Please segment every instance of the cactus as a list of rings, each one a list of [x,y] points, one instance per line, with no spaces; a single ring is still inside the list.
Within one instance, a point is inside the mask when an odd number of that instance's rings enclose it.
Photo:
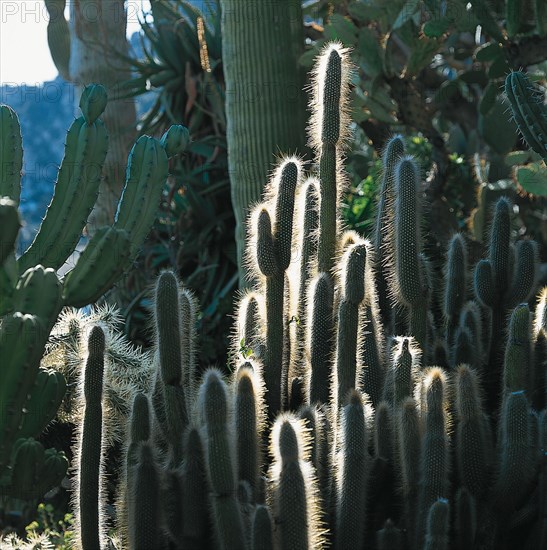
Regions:
[[[340,431],[341,435],[339,456],[337,490],[336,547],[340,549],[359,549],[363,546],[365,530],[363,521],[367,499],[366,488],[369,471],[368,442],[368,432],[364,406],[361,395],[353,389],[348,396],[345,404],[342,409]]]
[[[505,83],[505,92],[509,101],[511,109],[519,130],[530,148],[545,159],[547,158],[547,112],[543,103],[542,95],[537,88],[535,88],[524,73],[519,71],[513,71],[507,75]],[[519,2],[511,2],[516,5]]]
[[[274,459],[271,468],[271,492],[270,497],[274,518],[279,524],[277,546],[284,550],[292,549],[323,548],[322,532],[319,522],[316,480],[308,457],[308,444],[302,422],[288,415],[282,415],[277,418],[272,430],[272,452]]]
[[[213,491],[212,498],[212,507],[217,541],[222,548],[228,549],[245,547],[242,519],[239,510],[235,497],[236,483],[231,431],[228,424],[229,404],[227,388],[218,371],[210,369],[205,375],[200,391],[198,402],[203,425],[203,433],[206,467],[210,485]]]
[[[105,333],[101,327],[96,326],[91,329],[88,339],[87,350],[88,356],[83,374],[82,403],[84,410],[83,423],[80,435],[76,454],[78,463],[77,478],[78,487],[75,505],[77,512],[77,537],[82,548],[101,548],[104,543],[105,531],[102,507],[104,506],[101,485],[101,474],[103,467],[103,409],[102,405],[103,393],[103,382],[105,367],[104,355],[105,349]]]
[[[142,377],[143,394],[137,394],[126,436],[126,475],[121,482],[128,501],[127,510],[118,507],[120,537],[132,547],[167,547],[262,549],[362,548],[399,549],[537,546],[542,536],[545,412],[531,411],[530,403],[541,387],[546,292],[537,307],[533,328],[527,300],[536,283],[537,249],[533,242],[511,243],[511,205],[506,198],[497,203],[486,257],[474,269],[474,295],[468,290],[464,236],[452,237],[442,282],[433,284],[433,265],[421,249],[419,221],[420,185],[418,165],[410,158],[391,159],[393,174],[377,228],[382,233],[381,255],[391,259],[388,295],[378,282],[379,260],[371,243],[353,232],[341,232],[335,208],[343,172],[339,168],[340,154],[337,126],[346,114],[333,114],[336,93],[329,89],[324,106],[314,105],[321,188],[301,176],[299,161],[288,159],[281,162],[266,196],[251,218],[253,237],[248,257],[258,283],[241,298],[229,366],[234,371],[228,383],[217,369],[208,369],[200,378],[195,365],[194,308],[173,272],[162,272],[156,287],[154,330],[156,357],[145,377],[140,369],[124,371],[128,379]],[[45,269],[23,273],[15,299],[31,324],[58,303],[38,294],[27,282],[46,278],[53,289],[62,289]],[[291,261],[291,244],[303,242],[303,225],[314,223],[333,224],[317,242],[311,234],[307,259]],[[332,47],[323,54],[317,78],[337,81],[338,48]],[[21,312],[1,322],[0,341],[18,336],[4,328],[23,323]],[[168,396],[168,386],[185,396],[184,405]],[[132,211],[120,212],[120,225],[131,224]],[[28,457],[18,466],[17,477],[29,468]],[[442,360],[442,367],[426,367],[434,356]],[[172,144],[184,135],[180,132],[164,140]],[[267,438],[271,443],[270,455],[262,451]],[[27,444],[30,456],[42,454]],[[105,395],[112,391],[107,377]],[[301,202],[310,192],[314,200]],[[505,362],[499,360],[505,344]],[[442,297],[440,309],[433,301]],[[380,304],[394,305],[382,311]]]
[[[18,437],[38,436],[55,415],[65,390],[60,375],[51,375],[42,396],[38,395],[38,386],[45,383],[45,371],[38,368],[46,346],[46,340],[64,305],[82,307],[98,299],[118,280],[131,264],[153,221],[160,194],[167,175],[167,155],[159,141],[149,138],[140,141],[135,147],[130,158],[125,197],[119,202],[120,220],[112,227],[103,227],[96,231],[73,268],[61,279],[56,272],[73,252],[80,238],[86,221],[97,198],[102,165],[106,154],[108,139],[104,125],[100,118],[107,104],[106,90],[102,86],[93,84],[84,88],[80,101],[81,116],[74,121],[67,135],[64,158],[60,167],[53,197],[34,241],[17,260],[14,245],[21,224],[16,207],[19,201],[22,155],[20,129],[16,114],[8,106],[0,105],[0,152],[3,169],[0,178],[0,309],[3,355],[9,358],[1,379],[5,395],[2,400],[0,430],[3,439],[0,448],[0,470],[8,466],[11,447]],[[184,134],[184,127],[173,127],[163,140],[170,152],[179,152],[184,144],[182,139],[175,140],[175,134]]]

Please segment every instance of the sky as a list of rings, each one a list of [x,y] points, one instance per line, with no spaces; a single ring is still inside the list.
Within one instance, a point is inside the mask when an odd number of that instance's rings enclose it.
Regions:
[[[0,0],[0,84],[11,84],[16,85],[24,83],[32,85],[45,81],[54,79],[58,74],[51,58],[47,42],[47,35],[48,13],[44,4],[44,0]],[[127,0],[128,28],[128,36],[139,30],[138,15],[144,10],[149,11],[149,0]],[[67,0],[67,15],[70,0]]]

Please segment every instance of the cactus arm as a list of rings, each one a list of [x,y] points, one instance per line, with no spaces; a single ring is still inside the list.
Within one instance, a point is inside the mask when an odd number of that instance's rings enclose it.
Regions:
[[[252,525],[251,550],[273,550],[272,521],[271,515],[267,506],[259,505],[256,508]]]
[[[160,534],[160,477],[152,447],[149,442],[143,442],[138,445],[137,458],[137,463],[133,466],[135,479],[132,485],[132,491],[129,497],[129,539],[133,550],[159,550],[163,547]]]
[[[547,110],[543,104],[543,101],[538,89],[533,86],[526,75],[518,70],[510,73],[506,78],[505,85],[505,91],[510,104],[511,109],[519,130],[520,131],[529,147],[545,159],[547,158]]]
[[[65,153],[59,172],[53,198],[47,210],[46,215],[32,244],[19,260],[21,273],[36,263],[57,269],[63,264],[77,245],[88,216],[98,195],[102,167],[107,151],[107,136],[105,127],[100,120],[88,126],[83,117],[76,120],[69,131]]]
[[[357,366],[357,350],[359,307],[365,296],[365,281],[366,247],[364,243],[356,243],[348,248],[342,260],[343,293],[338,312],[337,342],[336,349],[336,384],[334,389],[336,396],[335,411],[345,402],[348,391],[356,386]]]
[[[523,302],[526,302],[536,290],[539,270],[538,247],[536,241],[526,240],[517,242],[516,251],[516,259],[511,287],[508,292],[506,297],[507,307],[512,308]]]
[[[422,446],[420,473],[418,508],[418,547],[420,547],[425,535],[428,514],[431,506],[440,498],[445,498],[449,497],[448,490],[449,450],[445,415],[446,383],[445,377],[440,369],[433,368],[426,379],[425,399],[427,408],[425,422],[425,431]]]
[[[0,164],[1,168],[0,177],[0,197],[8,197],[17,205],[19,204],[21,188],[21,175],[23,163],[23,155],[21,131],[19,121],[15,112],[8,105],[0,105]]]
[[[456,456],[458,472],[461,485],[478,498],[483,497],[489,485],[490,479],[490,468],[492,460],[492,450],[490,444],[491,438],[489,432],[489,424],[483,411],[478,376],[474,370],[465,365],[460,365],[456,372],[456,396],[455,407],[456,417],[458,421],[456,435]]]
[[[25,406],[26,412],[23,417],[21,425],[18,431],[18,437],[28,438],[29,437],[38,437],[55,417],[65,395],[67,386],[66,380],[63,374],[57,371],[44,369],[40,368],[29,394],[28,400]]]
[[[447,550],[449,547],[449,529],[450,525],[449,508],[448,500],[444,499],[438,499],[431,507],[428,513],[426,534],[424,546],[424,550]]]
[[[316,79],[314,87],[317,91],[313,103],[316,108],[315,112],[316,120],[312,121],[312,132],[316,133],[311,138],[319,157],[319,169],[320,191],[321,198],[320,207],[318,255],[318,268],[320,272],[331,273],[337,248],[336,241],[339,184],[342,182],[339,173],[339,153],[337,149],[343,139],[345,118],[343,111],[345,96],[344,84],[345,60],[345,53],[338,45],[334,44],[323,50],[317,66]]]
[[[44,350],[47,337],[47,333],[39,318],[33,315],[18,312],[3,318],[0,328],[0,357],[2,357],[2,383],[0,387],[0,467],[5,466],[10,457],[10,451],[23,416],[23,411],[27,398],[28,392],[31,388],[38,371],[40,359]]]
[[[130,258],[134,258],[150,230],[156,214],[160,197],[168,174],[168,158],[164,148],[157,139],[146,136],[141,136],[133,147],[129,156],[126,182],[119,203],[114,224],[114,228],[125,229],[131,236]]]
[[[235,376],[234,389],[235,396],[234,401],[234,433],[236,437],[236,453],[238,473],[238,480],[247,482],[252,490],[254,501],[259,497],[259,482],[261,463],[261,438],[264,425],[262,391],[260,384],[259,375],[256,371],[258,364],[253,367],[251,363],[245,363],[238,368]]]
[[[99,299],[121,276],[128,266],[130,241],[128,232],[109,227],[103,227],[96,232],[80,256],[75,267],[66,275],[63,281],[64,286],[63,297],[65,304],[75,307],[82,307]]]
[[[45,0],[45,5],[49,15],[49,20],[47,30],[47,36],[49,48],[53,61],[57,69],[64,80],[70,81],[69,67],[71,46],[70,37],[70,32],[68,23],[64,16],[66,0]]]

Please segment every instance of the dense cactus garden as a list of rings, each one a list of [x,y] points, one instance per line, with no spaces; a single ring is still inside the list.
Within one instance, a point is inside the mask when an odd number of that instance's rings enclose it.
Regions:
[[[240,298],[233,330],[228,373],[218,368],[198,369],[199,337],[195,329],[199,305],[172,270],[163,271],[155,283],[152,304],[154,348],[146,352],[134,348],[119,334],[116,313],[106,306],[84,316],[63,306],[79,307],[96,301],[126,269],[151,225],[159,186],[167,176],[167,158],[186,148],[189,136],[183,127],[172,127],[161,140],[141,137],[130,154],[127,180],[114,225],[97,231],[71,271],[61,278],[57,272],[74,248],[96,196],[99,172],[86,170],[103,159],[108,142],[99,117],[106,102],[104,88],[88,87],[80,100],[83,116],[75,121],[67,137],[66,152],[53,199],[36,240],[22,257],[15,258],[14,245],[20,223],[17,211],[21,150],[17,116],[2,106],[2,157],[11,167],[2,178],[2,280],[0,342],[2,362],[2,494],[22,498],[45,492],[63,479],[69,465],[65,456],[33,440],[56,415],[70,415],[79,425],[69,474],[73,480],[74,548],[195,549],[446,549],[543,548],[547,542],[545,369],[547,292],[538,290],[539,250],[532,240],[515,240],[512,228],[513,205],[507,197],[483,206],[489,227],[483,259],[473,265],[469,259],[467,234],[455,233],[443,255],[442,270],[424,253],[421,223],[426,210],[419,161],[407,153],[404,137],[393,134],[384,149],[382,185],[374,233],[368,239],[342,226],[339,207],[345,184],[344,151],[350,137],[347,104],[351,68],[346,50],[338,43],[326,45],[316,62],[309,136],[315,159],[309,173],[299,157],[282,158],[248,223],[247,268],[252,285]],[[512,106],[521,110],[523,133],[530,144],[542,143],[541,127],[529,117],[517,88],[526,78],[518,73],[508,77]],[[107,512],[107,447],[115,439],[122,442],[123,458],[117,466],[115,513]]]

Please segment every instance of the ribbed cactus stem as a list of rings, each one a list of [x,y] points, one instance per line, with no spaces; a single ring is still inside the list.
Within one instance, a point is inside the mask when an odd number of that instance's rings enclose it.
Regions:
[[[465,365],[460,365],[456,372],[455,388],[456,392],[455,409],[456,417],[458,421],[456,435],[456,457],[460,484],[477,497],[481,497],[489,486],[490,478],[490,469],[492,457],[491,440],[488,421],[483,410],[479,381],[476,371]]]
[[[201,545],[206,538],[208,529],[208,520],[210,519],[207,482],[203,443],[198,429],[190,425],[185,436],[185,458],[182,468],[182,482],[183,486],[182,503],[182,512],[183,523],[182,528],[184,539],[190,545]]]
[[[84,418],[80,441],[78,472],[78,493],[77,514],[78,536],[82,550],[102,548],[104,533],[103,520],[101,512],[101,495],[100,480],[102,469],[103,439],[103,411],[102,407],[103,389],[103,380],[105,365],[105,335],[103,329],[95,325],[91,330],[87,342],[87,358],[84,371],[83,391],[84,407]]]
[[[449,546],[449,530],[450,524],[449,507],[449,503],[447,499],[438,499],[430,508],[428,514],[424,550],[448,550]]]
[[[278,266],[281,271],[287,270],[291,261],[294,208],[296,188],[300,177],[300,163],[295,159],[290,159],[283,162],[278,170],[277,181],[274,179],[277,189],[275,204],[275,220],[273,232],[274,238],[274,249]]]
[[[232,433],[229,424],[229,399],[226,385],[218,371],[214,369],[210,369],[205,373],[198,399],[202,423],[206,465],[209,482],[211,490],[212,507],[215,529],[215,536],[220,547],[226,550],[245,547],[245,539],[242,520],[235,494],[236,484]]]
[[[348,81],[346,51],[338,44],[329,44],[321,53],[316,66],[313,88],[315,92],[312,104],[311,141],[318,155],[321,203],[320,207],[318,255],[318,268],[320,272],[331,273],[334,266],[336,247],[338,196],[341,179],[339,160],[339,147],[346,131],[347,116],[345,109]]]
[[[398,471],[400,475],[404,505],[405,523],[408,533],[408,540],[413,541],[416,530],[416,510],[420,472],[420,459],[422,436],[422,425],[416,402],[409,396],[401,404],[395,412]]]
[[[338,311],[338,320],[336,354],[336,385],[334,389],[337,400],[337,407],[340,407],[345,400],[349,390],[356,387],[357,365],[357,352],[359,307],[365,295],[365,283],[366,247],[365,243],[358,243],[349,247],[342,258],[342,278],[343,292]]]
[[[278,525],[276,546],[281,550],[305,550],[323,547],[321,529],[319,523],[319,517],[316,482],[311,465],[308,461],[306,436],[302,422],[290,415],[285,414],[278,417],[272,431],[272,452],[274,459],[270,474],[272,482],[272,491],[271,498],[274,517]]]
[[[389,246],[389,232],[393,222],[391,213],[394,199],[394,170],[397,163],[405,152],[405,144],[402,135],[394,135],[386,144],[382,156],[383,171],[378,205],[374,238],[374,248],[376,260],[375,274],[379,297],[379,305],[383,323],[386,327],[390,326],[391,308],[388,293],[387,281],[388,277],[386,250],[386,246]]]
[[[447,342],[450,347],[455,330],[459,321],[461,311],[466,301],[468,281],[467,280],[467,249],[465,241],[461,234],[456,234],[452,238],[448,246],[448,253],[445,274],[446,279],[444,293],[444,312],[447,334]]]
[[[457,543],[456,550],[466,550],[473,547],[477,528],[477,517],[476,502],[473,496],[466,487],[461,487],[456,494],[456,510],[455,519],[456,525],[455,527]]]
[[[180,314],[182,369],[182,384],[185,390],[187,401],[187,406],[190,407],[195,398],[197,380],[196,341],[197,337],[196,332],[197,305],[195,296],[188,289],[184,288],[179,292],[180,308]]]
[[[258,498],[259,481],[261,462],[261,442],[264,425],[264,413],[263,394],[261,384],[257,370],[258,366],[250,363],[244,363],[237,370],[234,383],[234,432],[236,439],[236,453],[238,480],[247,481],[253,493],[254,499]]]
[[[128,467],[136,464],[137,460],[137,448],[140,443],[148,441],[150,437],[150,404],[147,396],[142,393],[137,393],[134,398],[130,418],[130,424],[129,443],[127,455],[127,461]]]
[[[385,523],[383,528],[377,532],[376,539],[378,550],[398,550],[403,547],[403,534],[400,529],[396,527],[392,520],[388,519]]]
[[[104,125],[100,118],[88,123],[85,116],[77,118],[70,127],[66,140],[64,157],[59,170],[53,197],[34,240],[28,249],[18,260],[21,272],[38,263],[56,269],[61,267],[75,248],[81,236],[83,228],[98,196],[102,168],[107,153],[108,136]]]
[[[472,300],[466,303],[462,309],[460,316],[459,326],[464,327],[468,330],[471,338],[472,346],[474,351],[473,356],[473,363],[475,367],[482,368],[484,346],[481,313],[479,304],[476,301]]]
[[[374,419],[374,442],[375,456],[384,460],[389,463],[392,463],[394,456],[394,431],[392,411],[389,403],[383,400],[377,407]]]
[[[128,498],[129,518],[128,525],[130,548],[137,550],[159,550],[162,546],[160,524],[160,475],[152,447],[149,443],[144,442],[139,444],[137,454],[137,462],[134,467],[134,478]]]
[[[272,519],[268,507],[263,505],[258,505],[255,511],[252,524],[251,546],[251,550],[273,550]]]
[[[511,217],[512,205],[506,198],[502,197],[496,204],[491,228],[489,254],[490,259],[495,282],[495,288],[499,295],[506,291],[509,285],[510,275],[510,256],[509,249],[510,243]]]
[[[432,368],[428,373],[424,382],[426,411],[425,420],[425,431],[422,446],[420,472],[418,511],[419,516],[418,531],[418,547],[420,547],[425,533],[428,514],[431,506],[440,498],[447,498],[449,494],[449,483],[448,479],[449,463],[449,445],[445,415],[446,379],[441,369]]]
[[[477,353],[474,340],[471,332],[466,326],[459,326],[455,332],[452,347],[450,351],[450,363],[452,368],[456,368],[459,364],[468,364],[476,369],[480,368],[480,361],[481,357]]]
[[[382,328],[380,323],[380,319],[376,318],[374,308],[369,304],[365,304],[362,308],[360,323],[360,344],[359,348],[360,360],[362,367],[359,377],[362,390],[369,395],[372,406],[376,407],[382,398],[382,389],[384,385],[384,379],[386,375],[384,371],[383,354],[384,350]],[[366,285],[371,283],[366,278]]]
[[[317,276],[310,285],[308,304],[308,317],[306,351],[309,363],[309,400],[310,404],[321,403],[328,403],[330,395],[330,385],[331,369],[330,352],[332,348],[333,328],[333,305],[334,295],[332,279],[328,274],[322,273]]]
[[[23,164],[23,155],[21,129],[17,115],[13,109],[6,105],[0,105],[0,197],[6,197],[10,199],[18,206],[19,202],[21,189],[21,176]]]
[[[506,297],[507,307],[512,308],[519,304],[528,300],[536,290],[539,273],[539,254],[537,242],[530,240],[524,240],[517,243],[515,253],[516,259],[513,271],[512,283]]]
[[[420,188],[420,172],[415,160],[411,157],[404,157],[397,164],[395,168],[395,183],[394,254],[395,282],[398,298],[405,306],[410,307],[418,305],[424,300],[424,296],[427,290],[420,253],[421,247],[419,188]]]
[[[547,155],[547,112],[543,102],[543,95],[538,88],[533,85],[525,74],[519,71],[513,71],[508,74],[505,83],[505,90],[514,118],[519,130],[526,141],[529,147],[545,159]],[[515,4],[518,4],[518,2],[510,1]]]
[[[159,423],[164,435],[173,451],[172,461],[178,466],[183,457],[181,435],[188,423],[188,409],[185,391],[182,386],[183,376],[181,340],[182,329],[181,312],[179,297],[179,284],[176,275],[170,271],[164,271],[159,277],[156,285],[154,315],[158,344],[159,365],[161,376],[163,400],[163,408],[165,412],[165,423]]]
[[[361,395],[358,391],[354,390],[349,393],[346,403],[341,410],[340,447],[337,474],[336,542],[336,548],[343,550],[361,550],[364,542],[365,528],[364,521],[367,496],[366,490],[369,466],[368,443],[368,432],[366,424],[365,411]]]
[[[299,202],[298,207],[298,223],[296,227],[299,232],[298,238],[300,257],[299,289],[298,293],[297,316],[302,326],[306,327],[307,309],[305,306],[309,287],[316,267],[317,259],[317,246],[318,240],[317,233],[319,225],[319,206],[320,202],[319,193],[319,182],[314,178],[309,178],[303,186],[298,195]]]
[[[531,429],[529,404],[524,391],[519,391],[508,394],[505,399],[500,419],[499,466],[494,487],[495,501],[497,506],[504,515],[508,514],[516,508],[529,487],[533,472],[530,459]]]
[[[531,322],[531,316],[528,304],[524,303],[516,307],[512,312],[509,324],[507,344],[505,352],[503,376],[503,392],[513,392],[523,390],[528,390],[529,372],[533,367],[532,359]]]
[[[416,363],[418,353],[416,349],[413,349],[413,342],[411,338],[396,338],[392,353],[392,368],[393,404],[395,411],[406,397],[411,397],[416,379],[416,371],[417,367]]]

